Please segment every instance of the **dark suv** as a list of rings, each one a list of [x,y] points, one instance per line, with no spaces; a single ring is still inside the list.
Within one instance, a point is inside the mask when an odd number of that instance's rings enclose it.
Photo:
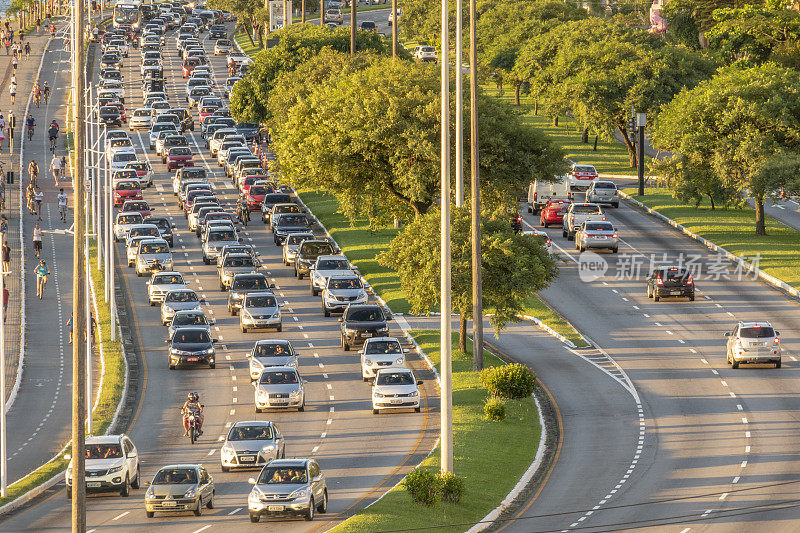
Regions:
[[[671,267],[661,267],[653,270],[647,280],[647,296],[657,302],[663,297],[671,296],[688,297],[690,301],[695,301],[695,287],[691,273],[687,269],[673,266]]]
[[[297,250],[295,264],[295,274],[298,279],[303,279],[303,276],[309,274],[311,265],[315,263],[317,258],[322,255],[335,255],[337,251],[331,242],[323,239],[309,239],[303,241]]]
[[[350,347],[363,344],[367,338],[388,336],[389,330],[387,323],[392,317],[385,313],[379,305],[371,304],[354,304],[348,306],[339,320],[340,324],[341,345],[344,351],[349,351]]]

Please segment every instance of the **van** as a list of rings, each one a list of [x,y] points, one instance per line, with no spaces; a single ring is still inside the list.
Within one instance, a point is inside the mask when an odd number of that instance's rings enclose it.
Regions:
[[[570,191],[569,180],[565,179],[565,176],[559,176],[554,182],[536,180],[529,185],[527,201],[528,207],[528,213],[538,214],[541,209],[552,199],[565,199],[569,200],[573,197]]]

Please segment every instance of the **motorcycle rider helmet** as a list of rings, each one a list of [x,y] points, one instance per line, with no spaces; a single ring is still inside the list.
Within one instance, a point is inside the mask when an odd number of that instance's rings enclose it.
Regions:
[[[193,392],[192,395],[194,401],[198,401],[199,399],[199,394],[197,392]]]
[[[189,394],[188,392],[187,399],[190,401],[192,401],[194,397],[194,393],[190,392]]]

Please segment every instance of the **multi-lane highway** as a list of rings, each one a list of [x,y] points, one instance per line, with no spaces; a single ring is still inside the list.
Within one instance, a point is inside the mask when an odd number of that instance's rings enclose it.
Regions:
[[[145,518],[142,488],[124,500],[117,495],[91,496],[86,523],[96,532],[108,527],[138,531],[181,527],[189,531],[219,527],[256,528],[247,518],[248,479],[253,472],[222,473],[219,464],[220,441],[233,421],[243,420],[275,420],[287,440],[286,457],[316,457],[327,476],[330,496],[328,515],[318,517],[316,522],[282,521],[282,530],[310,530],[327,526],[375,498],[399,480],[399,474],[425,456],[435,440],[437,422],[434,380],[424,386],[425,406],[422,413],[395,413],[379,416],[371,414],[370,385],[361,381],[357,352],[343,352],[339,345],[339,324],[335,317],[323,318],[318,297],[311,296],[307,279],[297,280],[290,269],[281,264],[281,251],[258,218],[239,234],[260,251],[264,270],[284,307],[283,332],[240,333],[238,317],[229,316],[226,307],[227,294],[219,290],[215,265],[204,265],[199,240],[191,233],[172,193],[171,174],[149,148],[146,132],[130,134],[139,155],[149,160],[155,171],[154,185],[143,194],[156,215],[166,215],[176,224],[174,254],[175,266],[205,301],[204,312],[216,321],[211,333],[218,339],[217,369],[200,368],[169,371],[167,361],[166,328],[160,324],[159,308],[149,306],[144,280],[124,265],[118,271],[118,277],[133,304],[129,324],[145,361],[145,392],[129,433],[139,449],[143,478],[148,481],[161,465],[178,463],[202,463],[210,470],[216,485],[215,507],[200,517],[184,514]],[[259,338],[282,338],[290,340],[300,354],[300,373],[307,381],[305,411],[255,413],[245,354]],[[69,506],[63,491],[33,508],[0,522],[0,529],[7,531],[65,529],[69,527]],[[213,171],[216,196],[232,207],[238,193],[205,148],[197,127],[194,133],[186,132],[195,155],[195,163]],[[194,446],[184,435],[178,410],[190,391],[198,391],[205,406],[204,434]],[[173,32],[169,33],[163,52],[167,89],[173,107],[185,107],[185,82],[182,78]],[[122,68],[125,85],[127,112],[142,106],[138,51],[132,49]],[[201,35],[211,63],[217,90],[221,92],[227,73],[224,57],[213,57],[213,42]],[[124,245],[116,245],[117,264],[124,264]],[[429,377],[420,361],[410,362],[421,376]],[[399,327],[392,325],[392,335],[401,336]]]

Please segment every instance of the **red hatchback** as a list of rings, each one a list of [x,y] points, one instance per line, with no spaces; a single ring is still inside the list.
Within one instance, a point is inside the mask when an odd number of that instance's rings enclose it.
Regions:
[[[114,206],[117,207],[124,204],[128,200],[142,200],[142,191],[138,180],[120,180],[114,187],[114,192],[113,196]]]
[[[568,209],[571,202],[564,200],[550,200],[541,211],[540,216],[540,224],[546,228],[552,224],[559,225],[563,224],[563,218]]]
[[[274,192],[274,188],[263,185],[251,185],[249,188],[245,198],[250,211],[260,210],[266,194]]]
[[[239,188],[242,193],[246,195],[249,191],[250,187],[258,181],[265,181],[269,179],[268,176],[264,175],[254,174],[256,175],[249,175],[239,178]],[[273,193],[274,191],[268,191]]]
[[[183,78],[187,78],[191,76],[191,74],[196,66],[200,64],[200,60],[193,58],[189,58],[184,60],[182,66],[182,74]]]
[[[169,148],[166,158],[166,163],[168,171],[183,167],[190,167],[194,166],[192,152],[190,148],[182,146]]]
[[[140,200],[128,200],[123,203],[121,211],[126,212],[136,212],[140,213],[144,217],[148,217],[152,214],[151,209],[146,201]]]

